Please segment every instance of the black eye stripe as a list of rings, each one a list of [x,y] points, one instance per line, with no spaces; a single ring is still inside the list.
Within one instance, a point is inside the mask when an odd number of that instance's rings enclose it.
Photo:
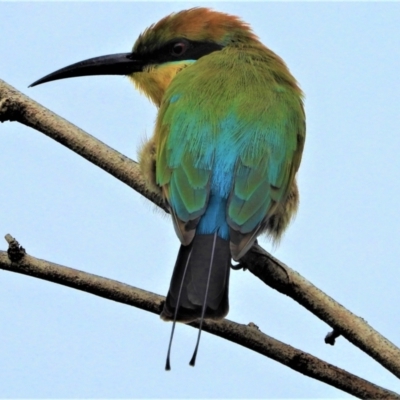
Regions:
[[[184,38],[178,38],[168,42],[158,49],[143,56],[150,61],[159,63],[171,61],[188,60],[196,60],[215,51],[221,50],[223,46],[213,42],[205,42],[191,41]],[[182,52],[179,53],[179,47],[182,47]]]

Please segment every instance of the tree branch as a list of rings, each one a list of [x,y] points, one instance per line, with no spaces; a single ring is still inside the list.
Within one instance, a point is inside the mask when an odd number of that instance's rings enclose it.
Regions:
[[[11,121],[17,121],[38,131],[43,133],[81,156],[97,166],[101,168],[139,193],[157,205],[165,211],[167,210],[161,198],[155,193],[148,190],[146,186],[137,163],[107,145],[23,94],[0,79],[0,122]]]
[[[307,376],[328,384],[362,399],[400,399],[399,395],[365,380],[309,354],[277,340],[261,332],[254,324],[244,325],[225,319],[219,322],[205,321],[203,325],[204,330],[271,358]],[[0,251],[0,268],[60,284],[105,298],[136,307],[160,315],[165,297],[116,281],[35,258],[29,255],[25,251],[11,235],[6,235],[6,239],[9,244],[8,252]],[[195,322],[188,325],[198,328],[199,324]]]
[[[241,265],[247,269],[269,286],[290,297],[332,327],[337,338],[339,333],[370,356],[395,375],[400,378],[400,349],[374,329],[363,319],[352,313],[299,274],[277,259],[256,244],[241,260]]]
[[[241,266],[246,268],[268,285],[292,298],[324,321],[351,342],[372,357],[396,376],[400,378],[400,350],[371,327],[362,319],[353,314],[313,285],[299,274],[282,263],[257,245],[242,259]],[[128,185],[160,207],[165,210],[165,206],[160,198],[146,188],[137,163],[131,160],[40,105],[7,84],[0,80],[0,121],[17,121],[38,130],[74,151]]]

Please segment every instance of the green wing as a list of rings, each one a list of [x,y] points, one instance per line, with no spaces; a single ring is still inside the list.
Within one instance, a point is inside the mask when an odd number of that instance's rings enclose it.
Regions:
[[[204,57],[178,74],[169,87],[160,108],[156,128],[157,165],[156,170],[157,183],[162,186],[173,215],[175,228],[183,244],[190,244],[200,217],[205,213],[210,195],[218,196],[225,205],[225,219],[230,231],[232,257],[239,259],[251,245],[279,204],[285,201],[299,165],[305,137],[304,111],[302,105],[301,92],[294,83],[276,80],[266,62],[260,61],[249,63],[241,53],[220,51]]]

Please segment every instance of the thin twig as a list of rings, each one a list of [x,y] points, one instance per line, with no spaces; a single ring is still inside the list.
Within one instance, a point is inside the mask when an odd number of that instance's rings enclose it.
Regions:
[[[326,336],[324,340],[326,344],[334,345],[336,340],[340,335],[340,333],[334,329],[333,331],[329,332]]]

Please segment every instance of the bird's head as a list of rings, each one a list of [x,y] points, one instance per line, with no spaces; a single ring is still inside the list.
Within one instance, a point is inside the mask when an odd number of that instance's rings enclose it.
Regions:
[[[201,58],[215,51],[219,51],[228,46],[240,46],[250,42],[258,41],[248,25],[237,17],[205,8],[194,8],[169,15],[145,30],[137,39],[131,52],[97,57],[76,63],[56,71],[34,82],[30,87],[50,81],[66,78],[93,75],[125,75],[130,77],[137,87],[149,97],[155,104],[159,106],[165,91],[178,72]]]

